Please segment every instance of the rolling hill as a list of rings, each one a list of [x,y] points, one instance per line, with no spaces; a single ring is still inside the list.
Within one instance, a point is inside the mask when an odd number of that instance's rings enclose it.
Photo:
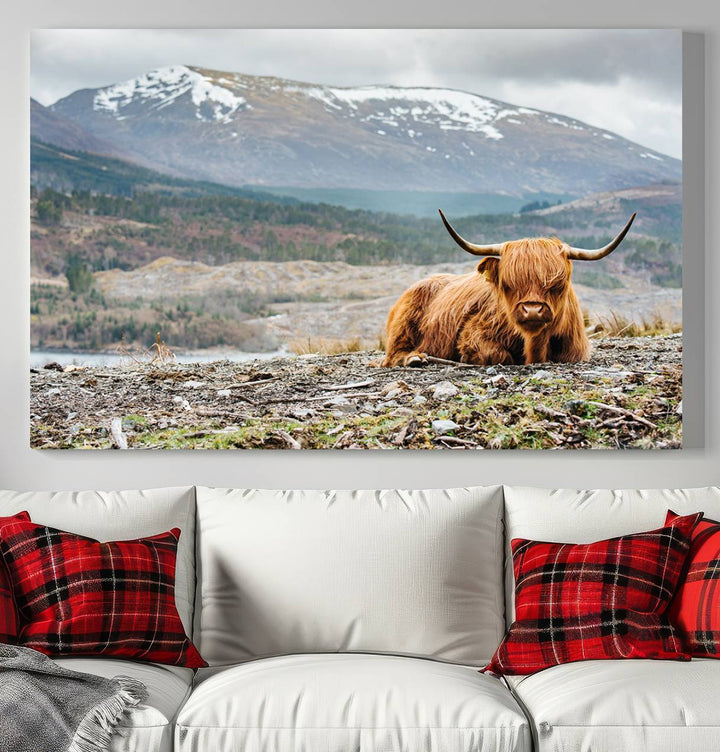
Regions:
[[[111,196],[131,197],[140,192],[146,192],[164,195],[183,195],[192,197],[225,195],[242,197],[288,204],[299,203],[295,198],[250,189],[182,178],[146,168],[128,160],[52,144],[33,137],[31,141],[31,184],[38,189],[50,189],[60,192],[82,191]]]

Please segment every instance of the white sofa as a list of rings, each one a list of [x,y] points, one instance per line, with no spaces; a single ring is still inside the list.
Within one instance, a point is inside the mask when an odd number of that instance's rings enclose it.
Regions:
[[[130,674],[148,685],[149,701],[128,715],[112,746],[115,752],[547,752],[711,752],[720,748],[720,661],[589,661],[554,667],[530,676],[501,679],[479,673],[497,646],[513,613],[513,585],[508,542],[514,537],[582,543],[660,526],[668,508],[680,513],[701,511],[720,519],[720,488],[656,491],[582,491],[497,487],[424,491],[275,491],[174,488],[124,492],[0,492],[0,516],[27,510],[35,521],[105,540],[139,537],[181,527],[175,600],[184,625],[210,666],[199,671],[103,658],[60,658],[67,667],[103,675]]]

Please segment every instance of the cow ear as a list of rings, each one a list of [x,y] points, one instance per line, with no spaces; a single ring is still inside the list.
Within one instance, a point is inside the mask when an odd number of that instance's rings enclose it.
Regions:
[[[499,259],[496,257],[485,257],[478,263],[477,268],[478,273],[485,275],[487,280],[494,285],[498,285],[498,275]]]

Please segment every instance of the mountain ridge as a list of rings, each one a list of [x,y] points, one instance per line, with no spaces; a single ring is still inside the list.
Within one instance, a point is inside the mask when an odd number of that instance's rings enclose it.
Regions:
[[[456,89],[387,86],[335,87],[271,77],[257,77],[190,66],[167,66],[111,86],[77,91],[53,104],[50,111],[84,128],[93,138],[109,141],[125,158],[184,177],[235,185],[283,185],[300,187],[477,192],[516,196],[537,192],[580,195],[681,178],[681,162],[605,130],[562,115],[514,105]]]
[[[78,150],[93,154],[103,154],[109,157],[117,157],[118,155],[112,143],[96,138],[77,123],[40,104],[37,100],[30,98],[31,138],[40,141],[53,144],[64,149],[73,150]]]

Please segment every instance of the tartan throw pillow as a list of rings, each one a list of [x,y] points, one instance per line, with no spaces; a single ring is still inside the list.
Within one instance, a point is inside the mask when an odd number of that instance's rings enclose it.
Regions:
[[[684,577],[681,581],[670,607],[668,614],[671,622],[676,628],[688,653],[698,657],[720,657],[720,522],[703,518],[694,529],[691,536],[691,544]],[[678,515],[669,510],[666,524],[670,524],[678,519]]]
[[[0,552],[5,561],[22,625],[17,643],[52,656],[103,655],[196,668],[207,665],[185,633],[175,603],[175,568],[179,529],[141,539],[101,543],[93,539],[33,523],[18,516],[0,521]]]
[[[0,643],[15,644],[19,627],[17,612],[14,601],[8,573],[2,556],[0,554]],[[30,517],[26,511],[16,516],[29,521]],[[4,521],[11,518],[0,517],[0,524]]]
[[[618,537],[589,544],[566,544],[515,539],[511,542],[515,580],[515,619],[488,666],[481,670],[499,675],[532,673],[554,665],[580,660],[628,658],[688,659],[666,613],[681,575],[690,546],[689,536],[702,514],[676,518],[669,526],[652,531]]]

